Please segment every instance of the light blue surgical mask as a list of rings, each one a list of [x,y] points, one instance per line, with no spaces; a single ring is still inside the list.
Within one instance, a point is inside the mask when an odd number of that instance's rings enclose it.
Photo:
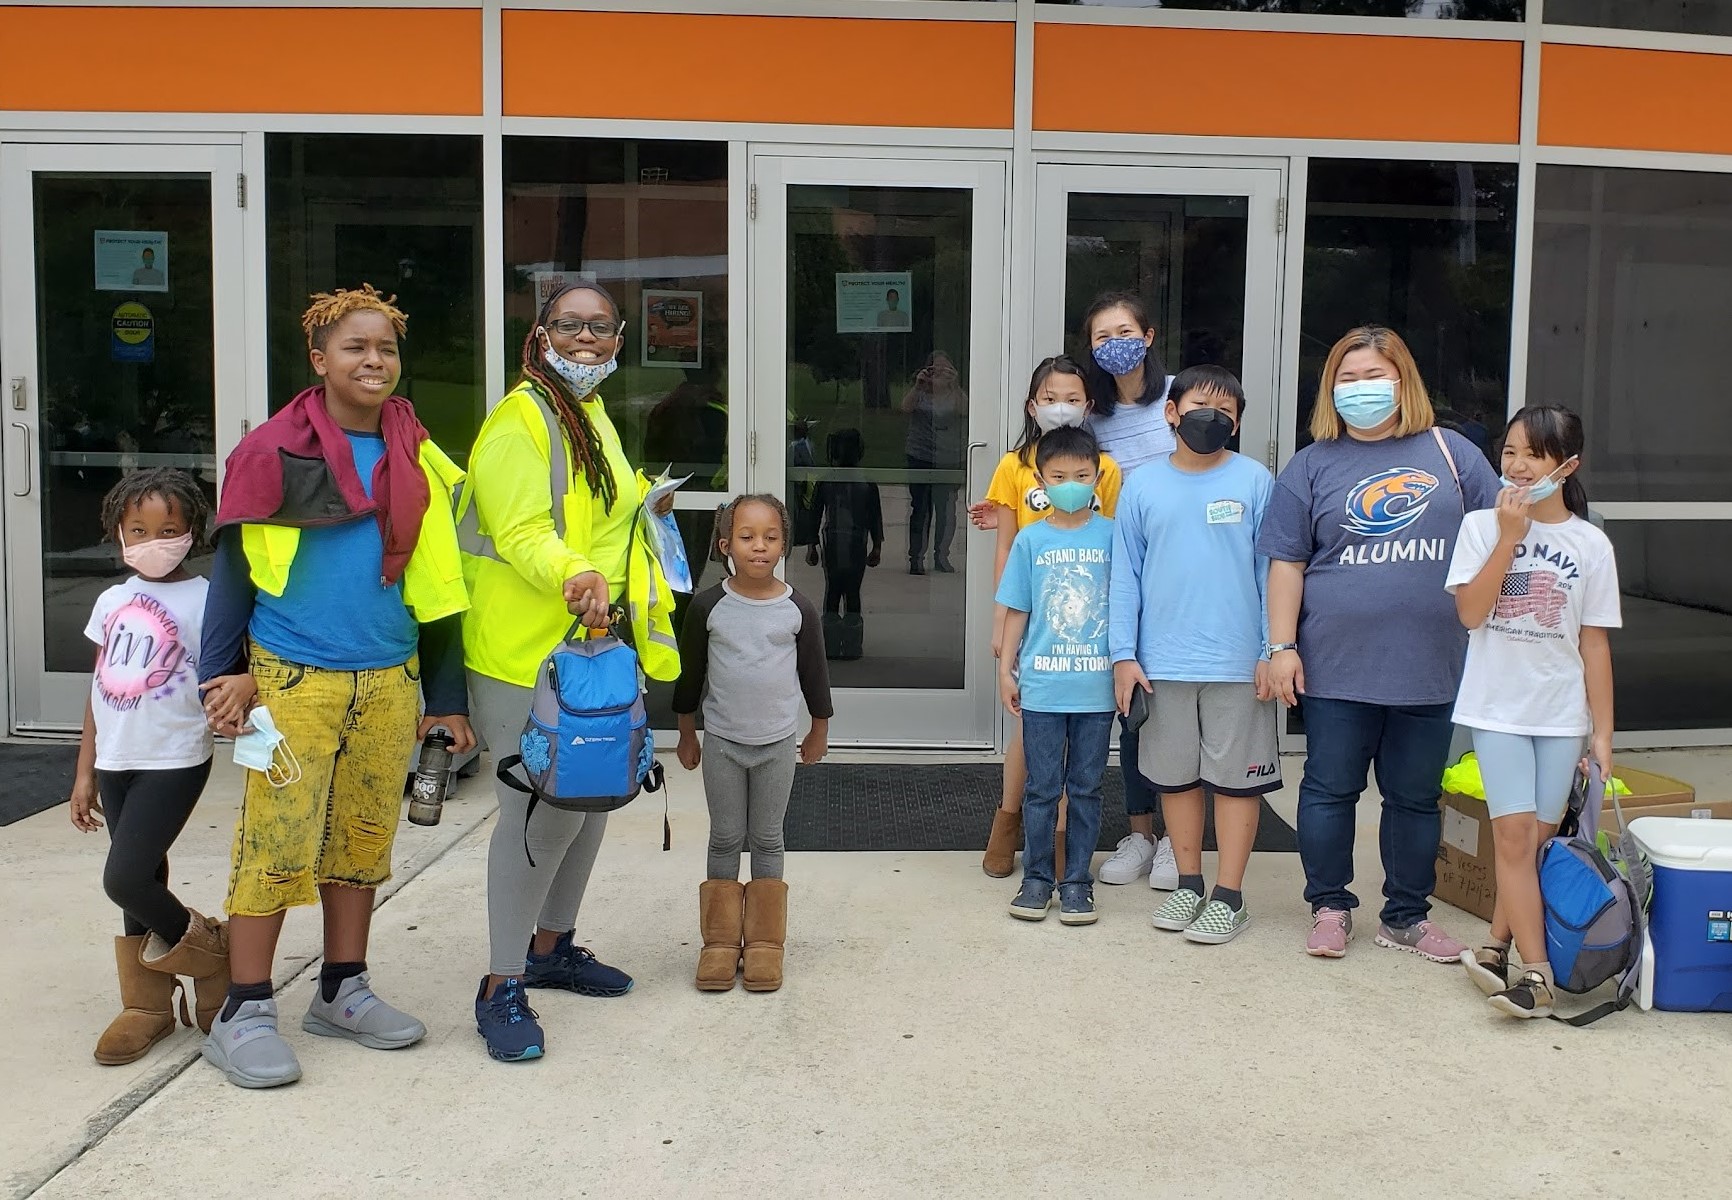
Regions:
[[[1072,513],[1091,507],[1096,486],[1092,483],[1071,480],[1045,486],[1044,490],[1053,506],[1061,512]]]
[[[617,356],[603,363],[578,363],[565,358],[549,347],[544,352],[544,361],[571,387],[578,400],[587,399],[603,381],[618,369]]]
[[[1545,500],[1558,491],[1562,483],[1549,475],[1530,485],[1519,484],[1501,475],[1500,481],[1504,487],[1515,488],[1526,488],[1528,501],[1536,503]]]
[[[1098,366],[1115,377],[1129,374],[1138,368],[1145,360],[1149,346],[1141,337],[1114,337],[1093,347],[1092,354]]]
[[[258,705],[246,717],[250,730],[235,738],[233,756],[235,764],[264,775],[272,787],[281,788],[299,781],[302,775],[300,764],[277,727],[268,709]]]
[[[1363,430],[1373,429],[1385,422],[1397,410],[1396,381],[1388,379],[1368,379],[1335,385],[1332,395],[1335,407],[1342,420],[1354,429]]]

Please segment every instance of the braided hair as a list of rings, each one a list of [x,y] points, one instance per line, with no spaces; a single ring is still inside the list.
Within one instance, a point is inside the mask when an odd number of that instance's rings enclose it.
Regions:
[[[561,377],[545,364],[540,336],[558,301],[572,291],[591,291],[603,299],[617,322],[620,317],[619,306],[610,293],[596,283],[578,283],[565,286],[553,293],[541,307],[522,347],[521,368],[523,377],[542,394],[553,409],[591,493],[601,497],[605,510],[611,512],[618,496],[618,486],[606,458],[601,439],[582,409],[581,403]]]
[[[731,538],[735,512],[742,506],[749,503],[759,503],[771,508],[779,517],[783,535],[782,552],[784,557],[790,552],[792,538],[790,513],[783,501],[774,495],[766,493],[738,494],[734,499],[717,507],[710,545],[710,560],[725,563],[730,576],[732,572],[732,563],[721,550],[720,541]]]
[[[154,467],[139,470],[125,476],[105,495],[100,510],[105,536],[120,541],[118,532],[129,510],[152,496],[159,498],[170,508],[177,508],[194,540],[195,549],[204,543],[210,519],[210,505],[204,491],[190,475],[176,468]]]
[[[301,323],[311,349],[323,350],[331,329],[346,316],[359,311],[379,312],[388,319],[397,337],[406,337],[407,315],[395,305],[396,295],[386,297],[369,283],[363,283],[356,289],[338,288],[330,293],[315,293],[310,296],[310,304],[303,314]]]

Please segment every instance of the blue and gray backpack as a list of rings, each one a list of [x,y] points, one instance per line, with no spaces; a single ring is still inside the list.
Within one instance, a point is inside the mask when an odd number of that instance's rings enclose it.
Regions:
[[[519,741],[518,753],[500,759],[496,773],[502,783],[531,797],[526,817],[526,851],[528,818],[538,801],[560,809],[587,812],[608,812],[626,805],[643,790],[658,791],[664,783],[641,691],[636,651],[613,633],[573,640],[580,627],[576,623],[539,668],[530,712]],[[514,773],[520,766],[526,782]]]
[[[1613,979],[1619,980],[1616,997],[1572,1018],[1555,1018],[1580,1027],[1630,1006],[1637,986],[1650,886],[1648,866],[1627,828],[1615,793],[1607,787],[1595,765],[1577,780],[1559,836],[1551,838],[1540,848],[1538,866],[1548,958],[1560,990],[1582,995]],[[1598,830],[1603,797],[1609,796],[1618,822],[1617,836]]]

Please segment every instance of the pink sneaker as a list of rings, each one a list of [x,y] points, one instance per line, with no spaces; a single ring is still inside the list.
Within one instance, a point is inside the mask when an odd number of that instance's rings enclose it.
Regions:
[[[1451,936],[1429,920],[1423,920],[1409,927],[1398,929],[1385,924],[1380,925],[1374,941],[1379,946],[1411,952],[1434,962],[1456,964],[1469,947]]]
[[[1306,946],[1306,953],[1316,957],[1341,958],[1345,956],[1347,946],[1353,937],[1351,913],[1347,911],[1323,907],[1314,912],[1312,928]]]

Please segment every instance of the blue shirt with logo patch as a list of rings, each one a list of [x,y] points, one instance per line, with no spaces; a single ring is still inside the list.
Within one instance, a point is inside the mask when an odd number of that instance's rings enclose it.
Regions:
[[[1062,530],[1044,518],[1019,531],[1007,559],[996,596],[997,603],[1030,614],[1018,657],[1020,698],[1024,710],[1045,713],[1109,713],[1115,710],[1112,667],[1108,649],[1110,578],[1114,522],[1096,513],[1080,529]]]
[[[1302,448],[1278,476],[1256,548],[1272,560],[1306,563],[1298,636],[1307,695],[1391,706],[1435,705],[1454,702],[1460,683],[1467,639],[1452,598],[1442,590],[1464,513],[1494,506],[1501,484],[1484,455],[1457,433],[1441,433],[1461,479],[1459,488],[1435,436],[1429,431],[1409,437],[1362,443],[1345,436]]]

